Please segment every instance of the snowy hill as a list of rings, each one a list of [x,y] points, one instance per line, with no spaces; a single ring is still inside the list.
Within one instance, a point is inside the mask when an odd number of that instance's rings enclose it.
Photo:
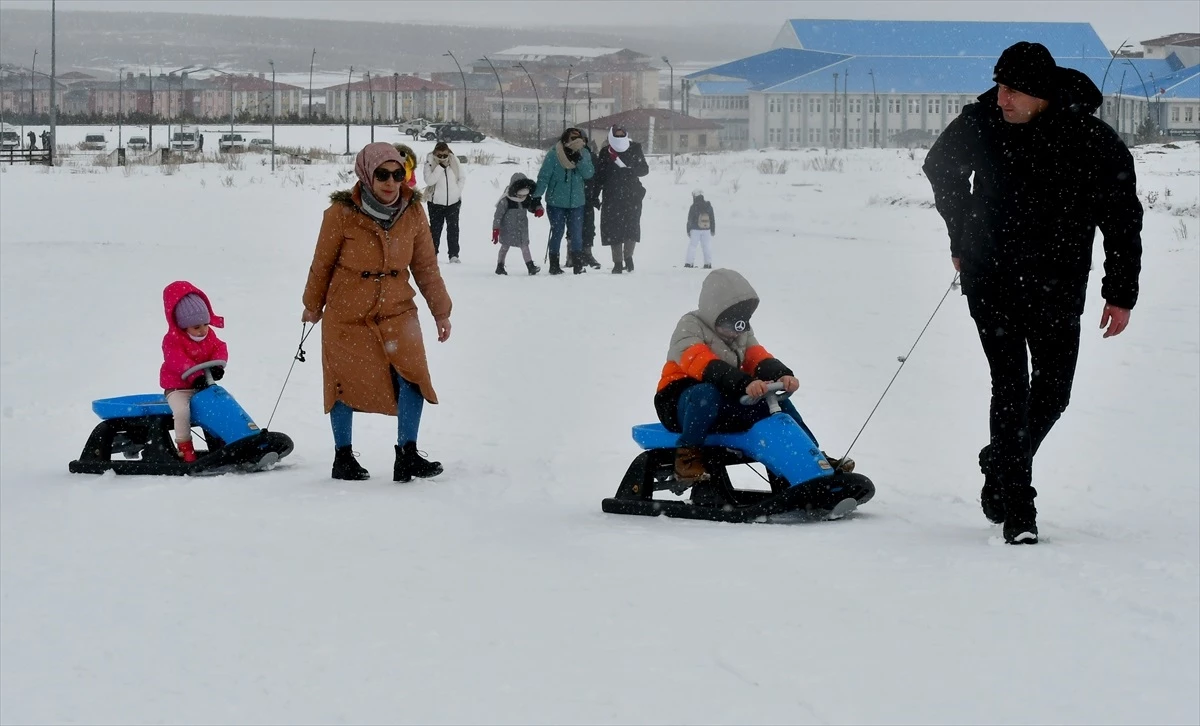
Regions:
[[[439,479],[406,485],[390,483],[394,419],[358,416],[354,447],[374,478],[361,484],[331,481],[332,438],[321,410],[319,332],[308,340],[271,426],[293,437],[297,450],[272,473],[187,480],[67,474],[95,422],[92,399],[157,389],[162,286],[186,278],[206,290],[225,319],[231,360],[224,384],[261,424],[270,416],[300,336],[300,295],[329,192],[348,186],[348,164],[283,167],[273,175],[251,154],[239,170],[215,164],[122,169],[0,167],[0,723],[1196,723],[1200,718],[1200,187],[1200,145],[1137,149],[1139,184],[1147,205],[1142,296],[1126,334],[1101,340],[1098,243],[1073,402],[1035,462],[1042,545],[1009,548],[979,512],[977,450],[987,440],[988,372],[962,296],[952,292],[852,452],[879,494],[851,517],[837,522],[735,525],[605,515],[599,509],[637,453],[629,427],[655,419],[651,399],[675,319],[695,304],[704,271],[682,269],[690,190],[704,188],[719,217],[715,263],[742,271],[763,296],[755,321],[764,344],[798,372],[797,405],[830,453],[843,453],[955,276],[918,150],[752,153],[654,160],[634,275],[495,276],[490,210],[513,171],[535,172],[536,154],[485,141],[494,164],[470,164],[463,211],[463,265],[442,266],[454,304],[452,339],[437,345],[426,309],[421,314],[441,406],[427,406],[419,445],[448,469]],[[341,149],[343,128],[304,130],[324,137],[278,140]],[[546,219],[533,221],[536,257],[545,251]],[[789,162],[785,174],[759,173],[765,158]]]

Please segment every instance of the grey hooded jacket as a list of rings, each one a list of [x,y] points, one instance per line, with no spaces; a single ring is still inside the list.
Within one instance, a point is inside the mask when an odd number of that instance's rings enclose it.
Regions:
[[[677,381],[688,381],[690,385],[701,381],[711,383],[727,395],[739,396],[754,378],[771,381],[793,373],[784,364],[772,357],[758,342],[748,321],[759,304],[759,297],[748,281],[735,270],[720,268],[711,272],[704,280],[697,309],[683,315],[674,330],[668,352],[668,361],[659,385],[660,390]],[[717,332],[718,322],[724,319],[731,323],[741,322],[735,338],[725,338]]]
[[[509,186],[496,205],[492,228],[500,231],[499,244],[519,247],[530,244],[528,212],[537,208],[532,196],[526,198],[522,203],[509,199],[521,188],[527,188],[531,195],[537,183],[519,171],[511,177]]]

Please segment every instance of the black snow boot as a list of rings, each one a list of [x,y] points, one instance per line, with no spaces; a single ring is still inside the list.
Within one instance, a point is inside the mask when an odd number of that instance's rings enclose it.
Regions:
[[[584,263],[581,255],[572,255],[570,261],[573,274],[576,275],[586,272],[584,268]]]
[[[505,275],[507,274],[503,263],[498,263],[497,268],[496,266],[495,274],[500,275]]]
[[[985,482],[980,493],[981,506],[986,518],[994,524],[1000,524],[1004,522],[1006,517],[1006,509],[1000,482],[993,475],[985,475]]]
[[[535,275],[540,272],[541,268],[535,265],[533,261],[530,261],[526,263],[529,275]]]
[[[333,463],[331,475],[333,479],[359,481],[369,479],[369,472],[358,463],[350,446],[335,448],[335,458]]]
[[[624,259],[624,266],[626,271],[630,272],[634,272],[634,265],[632,256],[625,256]]]
[[[1006,515],[1003,531],[1005,541],[1010,544],[1038,544],[1038,530],[1036,522],[1037,511],[1034,502],[1036,491],[1031,487],[1020,487],[1023,491],[1029,493],[1009,497],[1005,503]]]
[[[443,468],[440,462],[430,461],[417,452],[415,442],[408,442],[402,447],[398,445],[395,446],[396,455],[393,480],[399,482],[410,482],[413,477],[424,478],[432,477],[442,473]]]
[[[589,245],[583,248],[583,262],[589,267],[593,269],[599,269],[603,266],[595,258],[592,252],[592,247]]]
[[[563,270],[561,269],[559,259],[557,255],[551,255],[549,260],[550,264],[549,275],[559,275],[563,274]]]

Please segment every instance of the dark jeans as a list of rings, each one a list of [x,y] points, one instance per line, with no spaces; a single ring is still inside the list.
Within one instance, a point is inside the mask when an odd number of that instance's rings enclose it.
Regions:
[[[580,252],[582,248],[582,232],[584,216],[584,207],[571,208],[548,206],[548,214],[550,225],[549,254],[554,257],[559,256],[562,237],[569,223],[571,230],[571,236],[569,242],[569,249],[573,252]]]
[[[452,258],[459,256],[460,249],[459,244],[459,215],[461,207],[461,200],[451,205],[441,205],[430,202],[428,206],[430,227],[434,245],[436,251],[440,251],[440,239],[444,223],[447,231],[448,256]]]
[[[1011,500],[1032,502],[1036,494],[1032,486],[1032,464],[1034,456],[1050,430],[1068,406],[1077,362],[1080,337],[1080,317],[1065,306],[1048,305],[1034,296],[1008,293],[967,296],[970,313],[977,326],[981,343],[990,368],[992,387],[990,411],[990,470],[1002,486],[1005,496]]]
[[[668,430],[680,433],[679,447],[701,446],[708,434],[742,432],[771,415],[765,399],[751,406],[743,406],[738,399],[724,396],[714,385],[707,383],[699,383],[689,386],[677,394],[664,389],[664,395],[656,401],[660,420]],[[790,400],[780,401],[780,406],[809,436],[817,444],[816,438]],[[671,411],[673,400],[677,402]]]

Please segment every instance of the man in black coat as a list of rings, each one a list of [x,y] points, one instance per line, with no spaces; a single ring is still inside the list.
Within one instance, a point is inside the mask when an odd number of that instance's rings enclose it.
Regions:
[[[1139,293],[1142,217],[1132,156],[1112,129],[1092,115],[1104,100],[1093,82],[1080,72],[1058,66],[1047,49],[1038,43],[1020,42],[1005,50],[994,69],[995,85],[946,127],[922,165],[949,233],[951,257],[991,369],[990,443],[979,454],[985,481],[981,494],[985,516],[994,523],[1004,522],[1004,539],[1013,544],[1038,542],[1031,463],[1041,443],[1068,405],[1077,361],[1082,316],[1096,228],[1102,231],[1105,257],[1101,294],[1106,301],[1100,323],[1106,338],[1124,331]],[[1032,382],[1027,364],[1027,352],[1032,361]]]

